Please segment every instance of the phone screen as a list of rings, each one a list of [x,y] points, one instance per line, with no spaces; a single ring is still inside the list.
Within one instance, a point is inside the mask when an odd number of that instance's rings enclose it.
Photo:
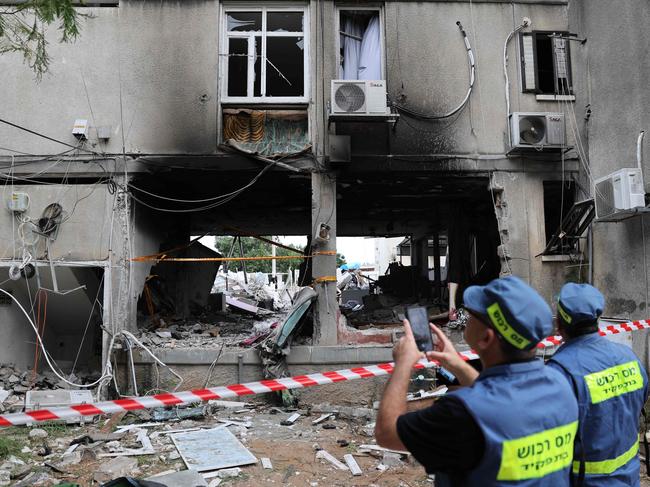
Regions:
[[[426,308],[421,306],[414,306],[406,308],[406,316],[410,323],[418,349],[424,352],[433,350],[433,341]]]

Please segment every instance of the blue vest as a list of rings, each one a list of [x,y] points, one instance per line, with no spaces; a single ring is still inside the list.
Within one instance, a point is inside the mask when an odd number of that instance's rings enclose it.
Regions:
[[[578,408],[571,388],[561,374],[547,367],[539,360],[495,366],[482,371],[472,387],[459,389],[450,394],[461,401],[480,427],[485,439],[485,450],[482,459],[476,468],[468,472],[463,485],[480,487],[513,486],[532,487],[568,487],[575,435],[577,430]],[[436,474],[436,485],[445,485],[444,475]]]
[[[559,348],[547,364],[561,371],[577,388],[581,431],[585,462],[585,486],[639,486],[639,463],[638,454],[639,417],[647,395],[647,374],[634,353],[627,347],[614,343],[594,333],[572,339]],[[573,469],[574,473],[578,472],[581,447],[577,443]]]

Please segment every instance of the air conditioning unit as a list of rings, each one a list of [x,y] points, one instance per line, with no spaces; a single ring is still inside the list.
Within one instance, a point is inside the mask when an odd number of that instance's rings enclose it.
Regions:
[[[384,115],[389,113],[387,102],[386,84],[385,80],[331,80],[331,110],[333,114],[339,114]]]
[[[565,130],[565,119],[563,113],[540,112],[515,112],[510,115],[511,142],[513,148],[524,149],[562,148],[566,145]]]
[[[645,207],[645,192],[641,169],[635,168],[627,168],[616,171],[605,177],[596,180],[594,184],[595,188],[595,196],[596,218],[600,219],[607,218],[630,209],[641,207]]]

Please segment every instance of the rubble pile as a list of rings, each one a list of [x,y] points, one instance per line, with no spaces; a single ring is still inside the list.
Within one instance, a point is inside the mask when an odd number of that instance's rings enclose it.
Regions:
[[[61,389],[66,389],[70,386],[55,376],[52,372],[48,371],[34,374],[32,370],[22,370],[12,365],[4,365],[0,367],[0,412],[7,412],[22,408],[25,404],[25,400],[26,394],[30,391],[39,391]],[[83,372],[79,372],[66,378],[71,381],[80,384],[85,384],[90,383],[97,379],[98,375],[93,373]]]

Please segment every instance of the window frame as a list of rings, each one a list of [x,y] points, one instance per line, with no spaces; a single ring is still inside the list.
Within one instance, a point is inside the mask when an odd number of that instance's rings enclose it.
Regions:
[[[379,14],[380,27],[381,49],[380,57],[381,61],[381,66],[382,80],[386,80],[386,41],[384,15],[384,8],[382,4],[368,2],[368,5],[340,4],[336,5],[335,12],[334,34],[335,42],[335,65],[336,73],[334,79],[338,79],[341,60],[340,26],[341,20],[341,11],[375,11]]]
[[[262,6],[257,5],[251,6],[241,3],[230,3],[221,5],[221,34],[219,54],[220,101],[225,104],[245,104],[249,105],[262,104],[267,105],[308,104],[310,99],[310,27],[309,8],[307,4],[270,3]],[[304,43],[303,75],[304,91],[303,96],[285,96],[281,97],[267,96],[228,96],[228,62],[229,38],[250,39],[256,37],[261,37],[262,55],[264,59],[266,55],[266,44],[265,39],[269,37],[303,37]],[[266,32],[266,13],[271,12],[299,12],[303,12],[303,29],[302,33],[294,32]],[[262,25],[261,36],[255,35],[260,31],[245,31],[229,33],[227,29],[227,16],[229,12],[262,12]],[[250,75],[254,69],[255,58],[249,58],[248,63],[247,93],[254,93],[254,78]],[[265,90],[266,82],[267,63],[261,62],[261,89]],[[251,48],[254,43],[249,42],[249,56]]]
[[[521,82],[521,91],[524,93],[533,93],[543,97],[565,97],[569,97],[569,99],[574,96],[572,67],[570,42],[568,38],[569,32],[562,30],[534,30],[530,32],[519,32],[519,48],[520,54],[519,59]],[[551,93],[544,93],[539,87],[539,75],[537,45],[537,35],[548,35],[557,34],[565,37],[566,47],[567,76],[569,88],[569,93],[561,93],[556,90]],[[533,58],[535,82],[535,88],[530,88],[526,86],[526,69],[524,43],[525,37],[530,37],[532,41]],[[553,51],[554,64],[553,66],[554,76],[557,80],[557,75],[555,61],[555,54]]]

